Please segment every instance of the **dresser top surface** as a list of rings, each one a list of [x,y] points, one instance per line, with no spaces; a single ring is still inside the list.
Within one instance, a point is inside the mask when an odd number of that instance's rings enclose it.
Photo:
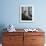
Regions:
[[[26,32],[33,33],[44,33],[44,31],[27,31],[27,32],[23,29],[16,29],[16,30],[15,33],[13,30],[13,32],[9,32],[12,33],[14,32],[15,34],[17,32],[23,32],[28,33]],[[8,34],[8,31],[7,32]]]

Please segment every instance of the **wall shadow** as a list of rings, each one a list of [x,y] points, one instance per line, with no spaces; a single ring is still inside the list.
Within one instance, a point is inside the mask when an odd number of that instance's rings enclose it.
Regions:
[[[0,43],[2,43],[3,33],[4,32],[6,32],[6,26],[4,24],[0,24]]]

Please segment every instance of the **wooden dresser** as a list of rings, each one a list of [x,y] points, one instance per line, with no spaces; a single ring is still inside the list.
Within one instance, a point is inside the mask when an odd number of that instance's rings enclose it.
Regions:
[[[44,46],[44,43],[45,39],[44,41],[45,37],[44,38],[45,34],[44,32],[3,32],[3,40],[2,45],[5,46]]]

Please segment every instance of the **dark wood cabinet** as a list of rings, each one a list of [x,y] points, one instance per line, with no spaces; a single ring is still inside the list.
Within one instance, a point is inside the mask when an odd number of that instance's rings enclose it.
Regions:
[[[3,40],[2,45],[5,46],[44,46],[44,40],[45,42],[44,38],[45,39],[44,35],[45,37],[44,33],[45,34],[44,32],[3,32]]]

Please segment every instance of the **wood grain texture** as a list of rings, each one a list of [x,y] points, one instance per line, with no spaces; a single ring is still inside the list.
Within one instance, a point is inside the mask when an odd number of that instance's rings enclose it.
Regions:
[[[28,33],[24,33],[24,46],[44,46],[44,32],[26,32]]]
[[[9,34],[7,31],[5,34],[4,32],[3,41],[3,46],[23,46],[23,33],[18,33],[14,32],[16,33],[9,32]]]
[[[44,46],[45,36],[44,38],[45,35],[44,34],[46,33],[42,32],[3,32],[3,40],[2,45],[5,46]]]

